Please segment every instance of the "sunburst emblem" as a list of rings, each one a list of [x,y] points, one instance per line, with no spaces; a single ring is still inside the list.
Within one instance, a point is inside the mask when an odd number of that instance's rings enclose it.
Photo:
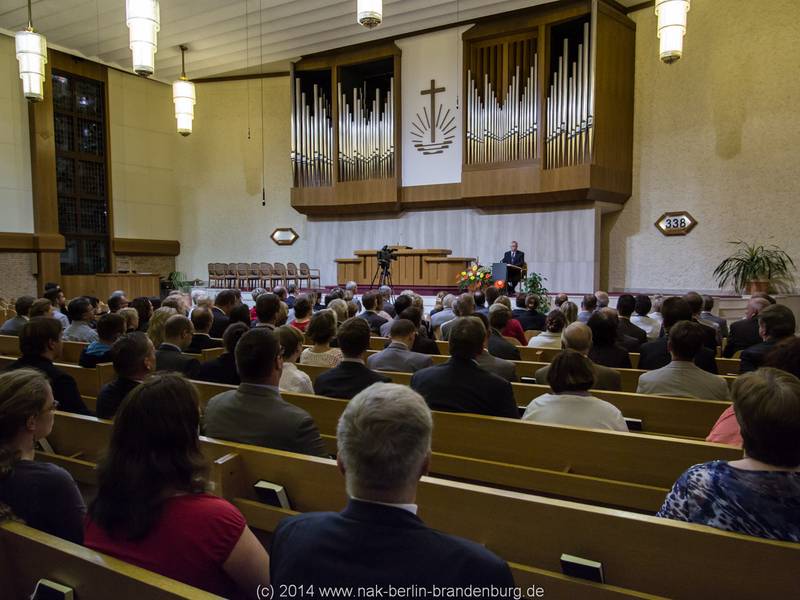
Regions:
[[[416,119],[412,121],[411,138],[415,148],[424,155],[442,154],[454,141],[456,125],[455,120],[455,115],[451,115],[451,108],[445,111],[442,103],[436,105],[435,94],[446,91],[445,87],[436,88],[435,80],[431,80],[430,89],[422,90],[420,95],[430,95],[430,110],[424,106],[421,114],[416,112]]]

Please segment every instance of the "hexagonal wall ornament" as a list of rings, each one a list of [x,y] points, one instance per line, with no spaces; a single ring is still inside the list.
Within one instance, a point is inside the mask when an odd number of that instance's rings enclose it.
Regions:
[[[295,229],[288,227],[290,228],[276,228],[272,233],[270,237],[277,245],[291,245],[299,238],[298,234],[293,230]]]
[[[663,235],[670,236],[677,236],[686,235],[697,225],[697,221],[686,211],[679,211],[677,212],[666,212],[656,221],[655,226]]]

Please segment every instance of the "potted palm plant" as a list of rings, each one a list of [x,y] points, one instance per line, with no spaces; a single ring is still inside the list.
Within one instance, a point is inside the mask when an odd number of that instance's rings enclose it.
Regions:
[[[792,271],[796,268],[792,259],[784,250],[774,245],[767,246],[763,245],[749,244],[740,240],[735,242],[728,242],[737,246],[736,251],[720,263],[714,271],[714,275],[721,289],[731,281],[737,293],[745,291],[750,294],[757,292],[767,292],[771,286],[776,289],[786,288],[794,279]]]

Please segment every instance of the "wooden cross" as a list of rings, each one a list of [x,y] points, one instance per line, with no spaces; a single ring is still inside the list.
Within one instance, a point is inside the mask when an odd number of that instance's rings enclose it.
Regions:
[[[431,111],[430,116],[431,128],[431,143],[435,143],[435,133],[436,129],[435,118],[435,94],[446,91],[446,87],[435,88],[435,80],[431,80],[430,85],[430,89],[420,91],[421,95],[430,95],[430,99]]]

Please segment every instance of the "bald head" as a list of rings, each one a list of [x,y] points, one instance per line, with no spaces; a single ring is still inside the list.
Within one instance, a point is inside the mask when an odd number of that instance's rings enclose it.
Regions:
[[[562,343],[564,348],[573,350],[585,355],[587,355],[592,346],[592,331],[587,325],[581,322],[572,322],[564,331],[562,335]]]
[[[760,312],[768,306],[770,306],[770,302],[766,299],[762,297],[751,297],[748,302],[746,314],[747,318],[752,318],[759,314]]]
[[[594,295],[595,295],[598,304],[598,308],[603,308],[609,306],[609,296],[607,292],[603,291],[596,291]]]

